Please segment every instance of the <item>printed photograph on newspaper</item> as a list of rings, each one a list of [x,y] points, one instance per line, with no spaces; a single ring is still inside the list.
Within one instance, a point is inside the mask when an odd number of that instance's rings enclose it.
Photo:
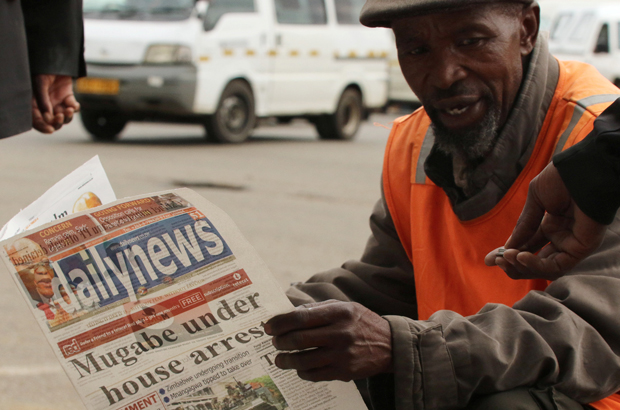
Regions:
[[[0,253],[14,280],[68,376],[88,409],[139,410],[283,410],[366,409],[353,383],[331,382],[313,383],[300,380],[294,371],[282,371],[274,365],[276,350],[261,326],[272,316],[292,310],[292,306],[264,263],[225,213],[189,189],[180,189],[121,200],[79,212],[0,242]]]

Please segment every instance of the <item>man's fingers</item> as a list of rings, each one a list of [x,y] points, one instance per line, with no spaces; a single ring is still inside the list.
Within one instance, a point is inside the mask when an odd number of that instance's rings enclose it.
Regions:
[[[73,108],[68,108],[65,110],[64,117],[64,124],[67,124],[71,122],[73,118],[75,112]]]
[[[58,113],[54,115],[53,123],[52,124],[55,130],[59,130],[62,126],[64,124],[65,118],[64,114],[62,113]]]
[[[528,243],[537,234],[541,222],[545,213],[544,209],[535,198],[532,189],[530,189],[524,208],[510,237],[506,244],[506,248],[510,248],[519,249]]]
[[[279,353],[276,357],[275,362],[276,366],[282,369],[294,369],[300,371],[307,371],[313,369],[321,368],[330,365],[334,360],[333,352],[322,348],[319,349],[305,350],[301,352],[289,353]]]
[[[327,346],[334,341],[333,338],[335,332],[327,326],[320,328],[314,328],[306,330],[297,330],[289,332],[273,338],[273,345],[279,350],[302,350],[317,347]]]
[[[73,94],[71,94],[64,99],[63,104],[66,108],[70,108],[74,110],[74,112],[79,112],[80,108],[80,105]]]
[[[338,358],[333,351],[329,351],[324,349],[316,349],[293,353],[281,353],[276,358],[276,366],[283,369],[292,369],[296,370],[298,375],[301,379],[314,382],[338,380],[344,381],[348,381],[352,380],[352,375],[340,367],[333,365],[338,362]]]
[[[518,262],[529,271],[529,278],[536,278],[545,279],[551,281],[555,280],[562,276],[565,272],[571,269],[576,264],[577,260],[565,253],[554,253],[547,257],[543,257],[527,252],[522,252],[517,256]]]
[[[38,109],[33,101],[32,124],[33,128],[42,133],[49,134],[54,133],[54,127],[44,120],[41,113]]]
[[[35,100],[44,120],[50,125],[53,121],[54,117],[53,112],[54,112],[53,107],[49,93],[49,88],[54,76],[48,75],[35,75],[33,78],[33,93]]]
[[[502,247],[494,249],[485,256],[484,261],[485,265],[489,266],[493,266],[497,265],[496,261],[496,257],[498,261],[500,259],[502,258],[498,258],[497,257],[498,252]]]
[[[327,325],[331,322],[329,318],[332,316],[330,306],[342,302],[336,301],[321,302],[303,305],[298,307],[292,312],[276,316],[267,321],[264,327],[266,333],[272,336],[278,336],[296,330],[311,328]]]

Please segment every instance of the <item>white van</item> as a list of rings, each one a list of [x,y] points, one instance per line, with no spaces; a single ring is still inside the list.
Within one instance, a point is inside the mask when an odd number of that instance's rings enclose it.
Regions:
[[[550,51],[558,58],[564,60],[576,60],[585,62],[593,65],[607,78],[620,87],[620,5],[617,1],[601,2],[590,1],[587,6],[565,6],[557,9],[550,28]]]
[[[382,108],[387,100],[387,57],[394,45],[388,30],[364,28],[357,20],[364,0],[211,0],[207,8],[205,1],[183,0],[84,0],[85,44],[88,77],[76,81],[76,91],[82,107],[81,117],[84,125],[96,140],[114,140],[128,121],[166,121],[204,124],[209,139],[221,142],[241,142],[247,138],[255,126],[257,117],[275,117],[282,121],[301,116],[314,123],[321,139],[352,139],[367,111]]]

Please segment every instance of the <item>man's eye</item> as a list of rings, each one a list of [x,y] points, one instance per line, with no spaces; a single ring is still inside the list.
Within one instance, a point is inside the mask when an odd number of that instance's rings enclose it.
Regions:
[[[408,54],[415,55],[420,55],[425,53],[428,51],[426,47],[417,47],[410,50]]]
[[[481,43],[484,40],[481,38],[469,38],[462,41],[461,40],[461,45],[465,46],[474,45]]]

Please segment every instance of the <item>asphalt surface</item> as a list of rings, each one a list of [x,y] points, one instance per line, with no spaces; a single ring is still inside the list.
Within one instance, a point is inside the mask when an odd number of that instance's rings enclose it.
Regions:
[[[237,145],[219,145],[205,142],[203,130],[198,126],[150,124],[130,124],[117,142],[107,144],[92,142],[78,119],[53,135],[43,135],[33,131],[0,141],[0,226],[64,176],[95,155],[99,156],[118,198],[185,186],[190,187],[226,211],[265,261],[283,288],[292,282],[306,279],[313,273],[338,266],[348,259],[359,257],[369,235],[368,217],[380,193],[380,178],[383,153],[391,122],[398,114],[372,115],[362,127],[356,139],[348,142],[319,140],[313,127],[300,120],[288,125],[265,125],[257,128],[249,142]],[[53,410],[84,409],[83,404],[59,364],[6,269],[0,266],[0,410]]]

